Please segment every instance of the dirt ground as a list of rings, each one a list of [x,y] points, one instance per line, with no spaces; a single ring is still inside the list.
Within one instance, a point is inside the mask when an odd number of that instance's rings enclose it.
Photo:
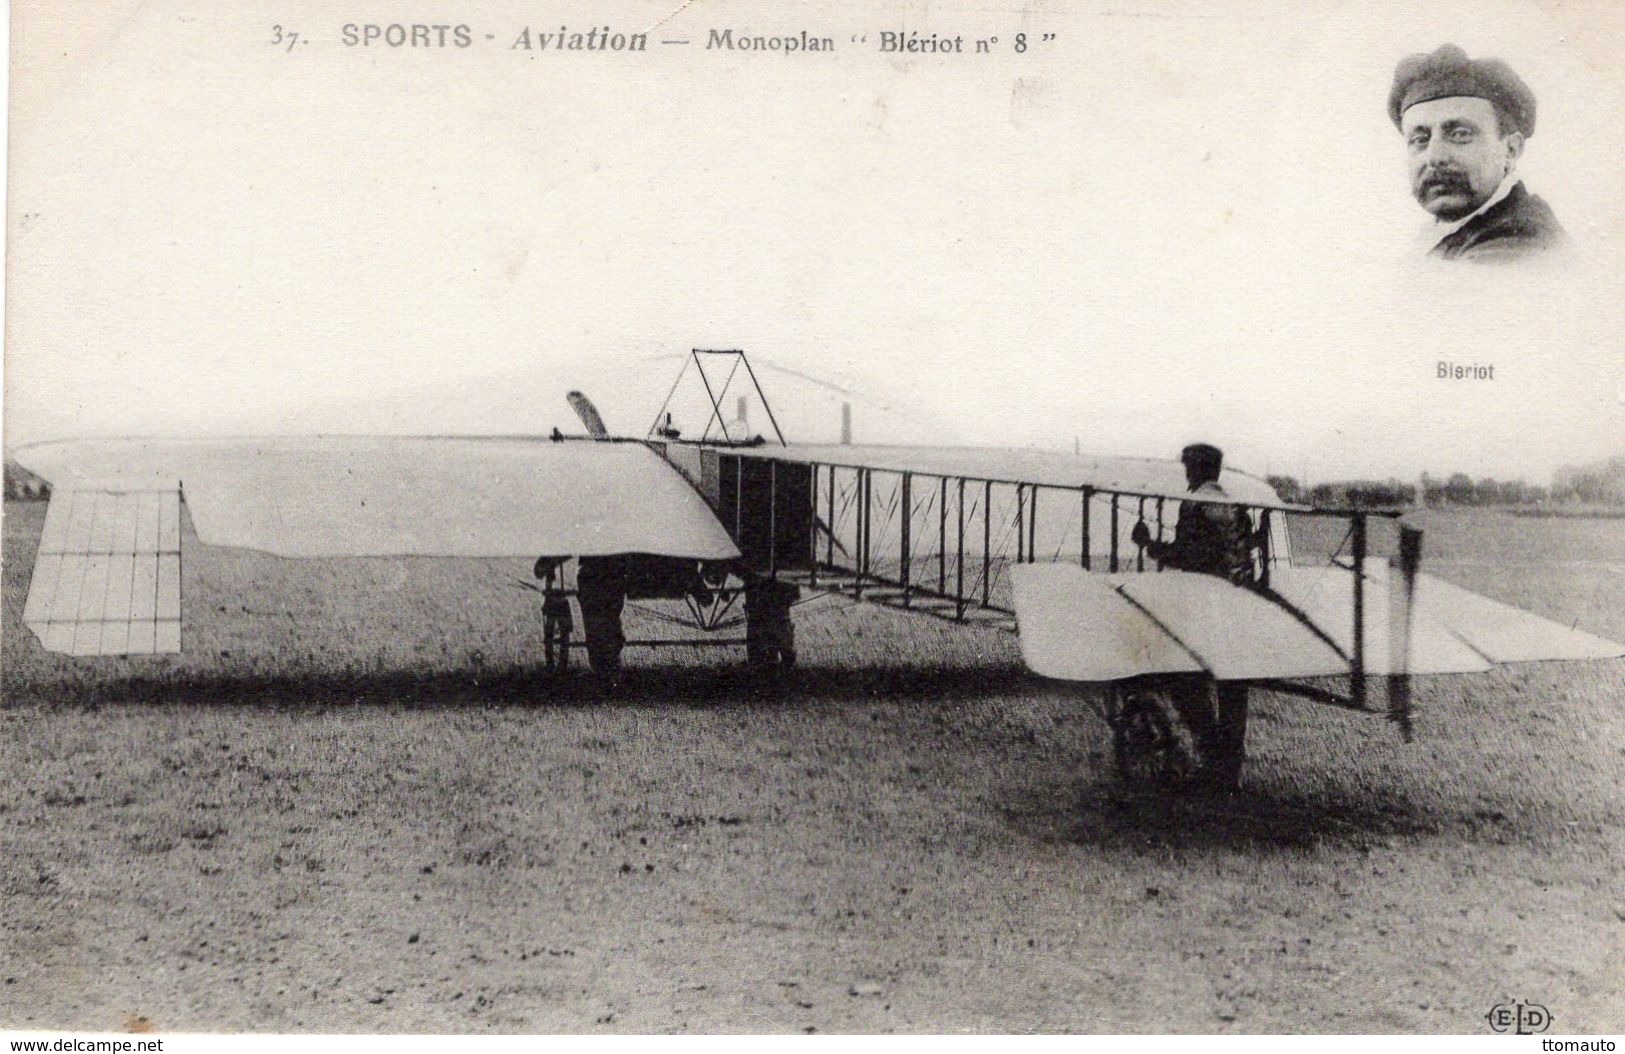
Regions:
[[[1014,636],[826,598],[797,609],[803,669],[778,684],[750,680],[720,656],[640,658],[622,692],[600,699],[580,677],[551,682],[536,668],[537,598],[511,584],[527,568],[496,561],[289,561],[186,544],[186,656],[78,662],[44,653],[19,618],[43,505],[6,506],[0,772],[0,1028],[394,1032],[958,1031],[1481,1032],[1492,1004],[1530,999],[1551,1009],[1554,1032],[1625,1032],[1625,662],[1530,665],[1418,682],[1419,735],[1408,745],[1385,720],[1268,693],[1256,697],[1247,788],[1237,800],[1130,792],[1113,775],[1108,736],[1088,692],[1047,686],[1021,672]],[[1625,522],[1531,521],[1482,512],[1429,517],[1429,568],[1458,582],[1617,639],[1625,637]]]

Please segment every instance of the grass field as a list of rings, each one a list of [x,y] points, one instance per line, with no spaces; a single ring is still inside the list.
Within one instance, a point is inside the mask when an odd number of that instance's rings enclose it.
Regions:
[[[1538,664],[1418,682],[1419,735],[1407,745],[1385,721],[1269,694],[1256,700],[1247,788],[1237,801],[1130,793],[1113,777],[1108,737],[1087,693],[1051,688],[1022,673],[1014,637],[829,598],[796,609],[803,670],[779,685],[747,680],[726,653],[638,655],[624,692],[601,700],[580,677],[552,682],[538,671],[539,606],[520,561],[289,560],[186,544],[186,655],[74,661],[44,653],[19,619],[44,505],[6,505],[0,766],[0,1027],[260,1031],[813,1031],[961,1030],[1481,1032],[1491,1005],[1524,998],[1551,1008],[1555,1032],[1625,1031],[1625,663]],[[1455,582],[1615,639],[1625,638],[1625,522],[1426,512],[1426,568]],[[1330,550],[1338,539],[1304,535],[1299,553]],[[633,617],[633,634],[667,629]]]

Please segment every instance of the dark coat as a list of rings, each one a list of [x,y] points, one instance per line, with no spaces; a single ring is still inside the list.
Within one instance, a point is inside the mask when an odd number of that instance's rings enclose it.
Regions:
[[[1177,570],[1218,575],[1229,579],[1236,585],[1250,584],[1254,579],[1252,556],[1252,526],[1246,510],[1238,506],[1211,503],[1181,502],[1173,541],[1169,543],[1152,543],[1147,551],[1163,565]],[[1216,482],[1206,481],[1192,491],[1204,497],[1222,499],[1228,496]]]
[[[1499,262],[1523,259],[1558,248],[1567,243],[1567,235],[1544,200],[1527,192],[1523,184],[1519,181],[1503,199],[1442,240],[1429,252],[1430,256],[1451,260],[1462,259],[1478,262]]]

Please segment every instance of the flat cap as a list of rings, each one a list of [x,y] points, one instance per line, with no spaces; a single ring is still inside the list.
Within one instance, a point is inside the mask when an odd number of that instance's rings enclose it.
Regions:
[[[1484,98],[1496,108],[1503,135],[1515,130],[1530,138],[1535,130],[1536,101],[1533,93],[1509,66],[1499,59],[1470,59],[1460,47],[1445,43],[1430,54],[1415,54],[1407,57],[1398,64],[1388,100],[1389,115],[1396,128],[1401,127],[1401,115],[1410,106],[1441,98],[1464,96]]]
[[[1218,472],[1222,465],[1223,454],[1219,448],[1207,443],[1193,443],[1182,448],[1180,459],[1183,463],[1210,467],[1213,472]]]

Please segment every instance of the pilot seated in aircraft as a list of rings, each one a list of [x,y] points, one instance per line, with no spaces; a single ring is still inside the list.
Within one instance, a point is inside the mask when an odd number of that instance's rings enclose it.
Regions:
[[[1237,585],[1250,586],[1256,581],[1252,556],[1254,534],[1246,510],[1238,506],[1182,501],[1172,543],[1152,539],[1145,522],[1137,522],[1130,537],[1165,567],[1223,577]],[[1245,753],[1245,738],[1249,698],[1245,681],[1210,682],[1204,677],[1170,675],[1156,679],[1172,698],[1180,714],[1201,744],[1203,782],[1217,790],[1231,793],[1239,788]],[[1187,445],[1181,454],[1190,493],[1221,500],[1228,497],[1218,482],[1222,466],[1222,450],[1206,443]]]
[[[1182,501],[1172,543],[1153,539],[1144,520],[1136,523],[1131,534],[1132,541],[1163,566],[1177,570],[1218,575],[1238,585],[1251,585],[1255,579],[1252,556],[1253,534],[1251,522],[1243,507]],[[1222,466],[1222,450],[1209,444],[1197,443],[1185,447],[1181,454],[1189,490],[1193,494],[1222,501],[1227,495],[1218,482]]]

